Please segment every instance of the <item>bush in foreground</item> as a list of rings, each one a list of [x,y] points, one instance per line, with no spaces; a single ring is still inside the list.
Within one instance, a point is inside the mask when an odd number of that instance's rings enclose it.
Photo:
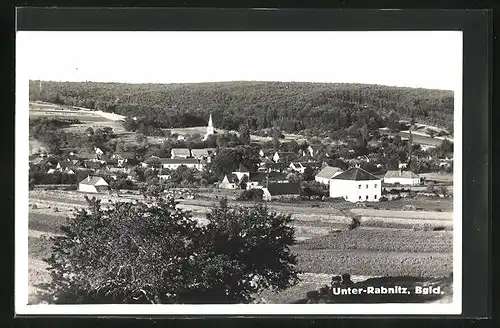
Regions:
[[[47,289],[50,301],[61,304],[82,303],[90,304],[117,303],[242,303],[251,302],[255,294],[263,289],[282,290],[298,282],[295,256],[288,248],[295,243],[294,230],[290,225],[291,217],[269,212],[265,206],[259,205],[248,208],[238,207],[230,208],[225,199],[207,215],[208,224],[202,227],[186,212],[176,208],[176,202],[158,199],[153,206],[143,203],[113,203],[111,208],[103,208],[97,199],[88,199],[89,210],[80,210],[61,228],[65,235],[52,238],[54,243],[51,257],[47,259],[52,280]]]

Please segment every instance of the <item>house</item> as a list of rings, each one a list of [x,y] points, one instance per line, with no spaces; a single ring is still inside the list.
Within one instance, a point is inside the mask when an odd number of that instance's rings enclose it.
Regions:
[[[191,157],[191,153],[189,149],[187,148],[173,148],[171,151],[171,157],[172,159],[177,158],[187,158]]]
[[[223,179],[219,184],[218,187],[222,189],[238,189],[238,185],[239,179],[235,174],[230,174],[232,175],[225,175]]]
[[[336,198],[341,197],[350,202],[357,202],[368,201],[375,202],[379,201],[381,194],[381,180],[372,174],[358,167],[353,167],[335,176],[330,180],[329,187],[329,193],[331,198]]]
[[[171,176],[170,174],[160,174],[162,173],[158,174],[158,177],[160,181],[163,181],[168,180],[172,177]]]
[[[90,160],[88,160],[84,162],[84,167],[87,167],[85,168],[96,170],[102,167],[102,164],[99,162],[94,161]]]
[[[142,167],[146,167],[159,168],[161,167],[160,161],[160,157],[152,155],[143,162],[141,164]]]
[[[401,170],[391,170],[387,171],[384,177],[383,182],[387,184],[413,185],[418,185],[421,183],[421,179],[418,175],[411,171],[404,171],[400,169]]]
[[[250,172],[244,165],[240,163],[240,164],[237,170],[233,171],[232,174],[233,174],[238,178],[236,179],[240,180],[245,176],[249,177],[250,173]]]
[[[302,156],[308,156],[313,157],[318,154],[319,150],[322,149],[322,145],[309,145],[303,152]]]
[[[409,164],[405,163],[399,163],[398,166],[399,169],[403,169],[407,168],[407,165]]]
[[[95,155],[96,153],[97,157],[102,156],[104,153],[100,148],[96,147],[94,147]]]
[[[274,183],[287,183],[289,182],[286,175],[284,173],[276,172],[253,172],[248,176],[248,180],[246,183],[246,189],[250,189],[261,188],[265,187],[269,182]]]
[[[160,163],[162,168],[166,169],[175,170],[181,166],[185,166],[189,168],[195,168],[200,171],[204,170],[205,164],[206,166],[205,161],[196,159],[194,158],[160,158]]]
[[[343,172],[341,168],[329,166],[325,166],[319,171],[315,177],[315,181],[328,185],[329,185],[331,179],[336,176],[342,173]]]
[[[289,167],[292,171],[297,172],[303,174],[306,168],[301,162],[291,162],[289,166]]]
[[[295,198],[300,197],[300,187],[298,183],[293,183],[287,182],[289,183],[271,183],[267,184],[263,189],[262,187],[263,193],[263,200],[268,201],[275,199],[286,198]]]
[[[292,152],[275,152],[272,158],[276,163],[281,162],[291,162],[296,156],[296,154]]]
[[[262,158],[266,158],[271,159],[275,152],[274,150],[269,149],[263,150],[265,149],[261,149],[259,152],[260,157]]]
[[[203,158],[205,159],[209,157],[209,154],[208,149],[191,149],[191,154],[193,158],[201,159]]]
[[[264,172],[283,172],[288,167],[286,163],[280,163],[272,162],[274,161],[268,159],[264,159],[259,165],[259,171]]]
[[[137,157],[134,152],[125,152],[120,154],[120,155],[123,159],[123,160],[118,162],[118,165],[121,166],[129,165],[130,166],[134,166],[139,164],[139,159],[138,161]]]
[[[82,150],[78,152],[77,155],[81,160],[96,159],[97,159],[96,153],[86,150]]]
[[[91,176],[89,175],[88,177],[82,180],[79,184],[78,191],[83,192],[94,193],[98,193],[106,191],[109,189],[109,184],[101,177],[95,176]]]
[[[320,169],[322,168],[323,162],[313,161],[302,161],[301,164],[307,168],[308,167],[309,167],[315,170]]]

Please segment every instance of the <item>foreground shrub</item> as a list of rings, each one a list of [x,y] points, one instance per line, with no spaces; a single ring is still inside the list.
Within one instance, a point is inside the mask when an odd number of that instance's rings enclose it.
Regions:
[[[262,201],[263,197],[263,190],[261,189],[248,189],[250,190],[245,190],[238,196],[237,200],[246,201]]]
[[[349,230],[353,230],[359,227],[361,223],[359,218],[355,217],[353,217],[351,223],[349,223],[348,228]]]
[[[288,248],[295,243],[294,230],[290,225],[291,217],[268,212],[267,207],[260,205],[249,208],[229,208],[225,199],[206,216],[209,222],[206,226],[201,226],[186,212],[176,208],[176,202],[157,199],[154,205],[122,202],[112,203],[110,208],[103,209],[99,200],[87,198],[89,209],[78,211],[61,229],[65,235],[52,238],[54,244],[51,257],[45,260],[50,265],[51,283],[47,286],[49,301],[61,304],[82,303],[242,303],[252,301],[252,295],[264,289],[281,290],[297,283],[296,258]]]

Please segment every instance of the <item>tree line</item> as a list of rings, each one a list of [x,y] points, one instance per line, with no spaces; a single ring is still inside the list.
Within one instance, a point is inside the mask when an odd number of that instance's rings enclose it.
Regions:
[[[238,130],[242,124],[247,124],[251,131],[277,127],[286,132],[297,132],[305,130],[341,131],[355,125],[387,126],[395,118],[410,120],[444,127],[453,132],[453,91],[394,87],[375,85],[318,83],[300,82],[240,82],[181,84],[133,84],[82,82],[44,82],[41,92],[36,81],[30,81],[30,100],[39,100],[72,106],[78,106],[113,112],[127,116],[139,118],[152,133],[158,133],[159,129],[206,125],[210,112],[217,127],[229,130]]]

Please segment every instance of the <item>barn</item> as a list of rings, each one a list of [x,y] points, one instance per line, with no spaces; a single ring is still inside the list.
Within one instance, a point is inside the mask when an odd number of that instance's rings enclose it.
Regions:
[[[83,180],[79,183],[78,191],[82,192],[95,193],[103,192],[108,190],[109,189],[109,185],[102,177],[94,176],[89,176]]]
[[[390,170],[388,171],[387,171],[384,177],[384,183],[389,184],[409,185],[411,186],[418,185],[421,183],[421,179],[418,175],[411,171],[394,170]]]
[[[263,200],[268,201],[275,199],[284,198],[296,198],[300,197],[300,188],[299,184],[287,182],[288,183],[276,183],[274,182],[266,184],[266,187],[262,188],[263,192]]]

